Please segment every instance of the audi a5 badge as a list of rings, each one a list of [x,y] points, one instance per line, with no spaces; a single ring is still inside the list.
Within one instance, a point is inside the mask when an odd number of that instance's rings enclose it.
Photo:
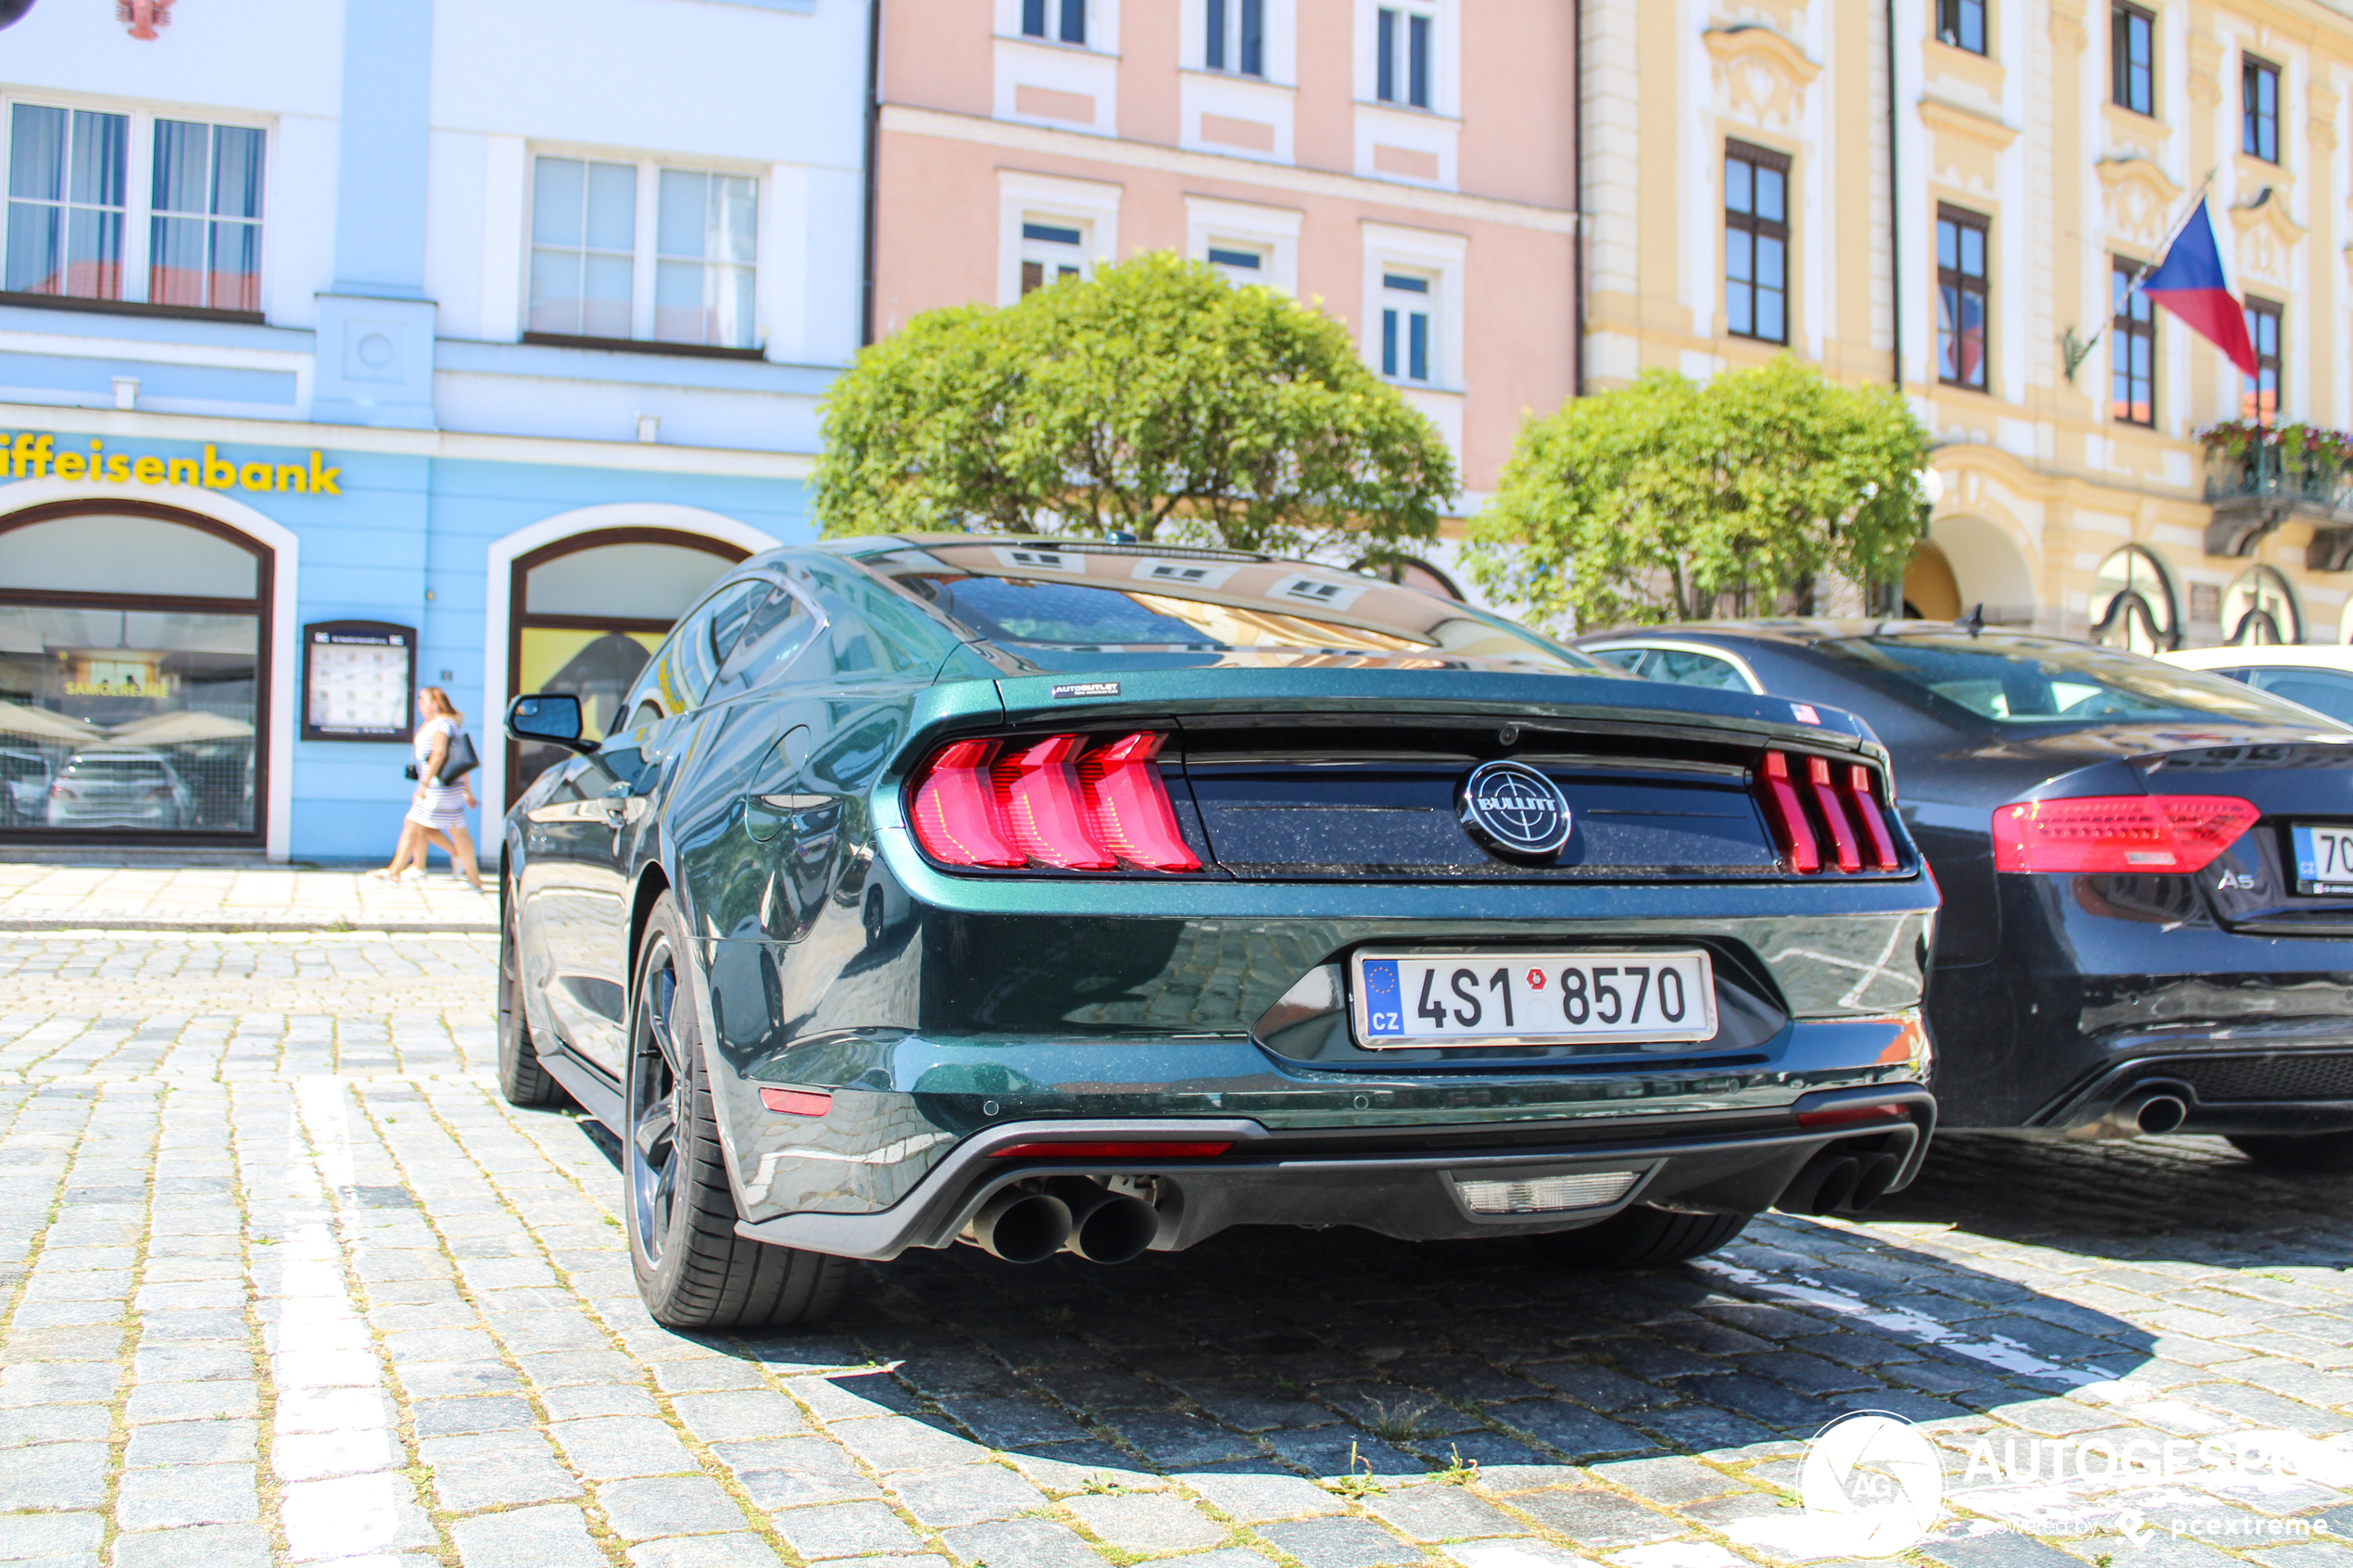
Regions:
[[[1554,858],[1568,841],[1573,827],[1570,806],[1561,790],[1540,771],[1516,761],[1489,761],[1473,770],[1464,783],[1458,809],[1462,822],[1471,836],[1495,854],[1517,859],[1540,860]]]

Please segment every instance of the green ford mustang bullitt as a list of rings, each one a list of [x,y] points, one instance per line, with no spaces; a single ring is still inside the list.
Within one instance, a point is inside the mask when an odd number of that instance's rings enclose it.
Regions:
[[[965,534],[844,540],[748,559],[684,618],[617,703],[548,692],[515,699],[509,735],[553,758],[505,822],[499,1070],[514,1103],[575,1098],[621,1140],[632,1261],[652,1315],[677,1327],[790,1323],[826,1310],[856,1261],[966,1242],[1017,1262],[1068,1251],[1102,1264],[1189,1247],[1232,1224],[1354,1225],[1404,1239],[1522,1238],[1570,1266],[1638,1266],[1692,1257],[1729,1241],[1757,1210],[1852,1210],[1912,1177],[1934,1123],[1919,1003],[1936,893],[1894,809],[1884,754],[1864,727],[1834,709],[1632,680],[1507,621],[1382,577],[1229,552]]]

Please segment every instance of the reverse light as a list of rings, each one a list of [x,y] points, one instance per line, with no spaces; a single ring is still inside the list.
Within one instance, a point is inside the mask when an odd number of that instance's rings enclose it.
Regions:
[[[2078,873],[2190,873],[2204,869],[2260,818],[2259,808],[2245,799],[2226,797],[2086,797],[2025,802],[2001,807],[1992,816],[1994,861],[1997,872]]]
[[[1164,736],[1147,732],[1131,734],[1086,755],[1077,771],[1088,822],[1100,842],[1121,859],[1154,871],[1198,872],[1202,864],[1184,841],[1156,763]]]
[[[1150,1141],[1061,1142],[1046,1141],[1013,1144],[989,1151],[991,1159],[1076,1159],[1121,1161],[1212,1158],[1225,1154],[1233,1145],[1228,1142],[1183,1142],[1159,1140]]]
[[[1202,863],[1187,841],[1158,766],[1164,733],[1134,732],[1099,745],[1077,734],[957,741],[939,747],[914,773],[909,796],[910,825],[926,855],[944,865],[988,870],[1038,869],[1103,872],[1196,872]]]
[[[1792,871],[1810,875],[1821,870],[1821,858],[1816,839],[1790,775],[1787,757],[1779,751],[1766,752],[1759,779],[1767,817],[1780,852]]]

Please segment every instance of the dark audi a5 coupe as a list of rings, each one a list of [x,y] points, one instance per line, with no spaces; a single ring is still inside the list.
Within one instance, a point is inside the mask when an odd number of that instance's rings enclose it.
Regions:
[[[1940,1055],[1935,1087],[1944,1125],[2103,1136],[2176,1131],[2225,1135],[2253,1160],[2296,1168],[2353,1169],[2353,730],[2235,682],[2124,652],[2050,637],[1938,623],[1803,621],[1687,624],[1581,638],[1587,650],[1656,680],[1840,704],[1865,718],[1893,755],[1906,818],[1943,889],[1928,1017]],[[1845,847],[1818,846],[1825,862]]]
[[[633,1265],[653,1316],[675,1326],[790,1323],[825,1310],[854,1261],[964,1242],[1018,1262],[1067,1251],[1102,1264],[1189,1247],[1232,1224],[1354,1225],[1403,1238],[1535,1237],[1567,1266],[1631,1266],[1694,1256],[1727,1241],[1759,1210],[1852,1210],[1910,1178],[1934,1122],[1919,1010],[1936,897],[1893,806],[1882,752],[1834,709],[1647,684],[1460,603],[1364,574],[1227,552],[962,535],[849,540],[757,556],[728,574],[652,657],[609,734],[584,740],[577,700],[551,693],[515,699],[509,734],[575,752],[530,785],[506,821],[499,1058],[505,1093],[525,1105],[569,1093],[618,1136]],[[1801,856],[1832,836],[1856,852],[1829,872]]]

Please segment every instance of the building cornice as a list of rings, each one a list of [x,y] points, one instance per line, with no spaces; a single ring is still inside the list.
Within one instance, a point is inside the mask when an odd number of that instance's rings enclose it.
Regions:
[[[437,459],[782,480],[806,480],[813,470],[813,455],[629,442],[614,442],[118,410],[60,405],[0,403],[0,429],[49,431],[121,439],[246,445]]]
[[[1477,221],[1563,234],[1575,232],[1578,220],[1574,211],[1369,180],[1328,171],[1209,154],[900,105],[886,105],[880,125],[885,133],[925,136],[1092,163],[1151,170],[1265,191],[1332,198],[1464,221]]]

